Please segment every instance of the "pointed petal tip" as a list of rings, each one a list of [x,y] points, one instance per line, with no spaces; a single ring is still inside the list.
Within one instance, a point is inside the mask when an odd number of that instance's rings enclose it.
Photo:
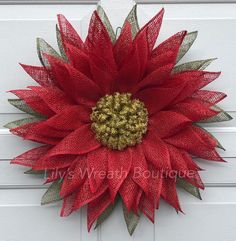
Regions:
[[[197,29],[196,31],[189,32],[188,34],[196,35],[197,38],[198,33]]]
[[[57,14],[58,23],[59,22],[60,22],[62,18],[66,19],[67,20],[65,16],[62,14]]]
[[[179,207],[180,208],[176,209],[177,215],[179,212],[182,213],[184,215],[186,215],[186,213]]]
[[[165,10],[163,6],[162,8],[159,13],[160,13],[164,14],[165,12]]]
[[[14,160],[14,159],[10,161],[10,164],[16,164]]]
[[[8,124],[4,124],[3,127],[9,129],[8,126]]]
[[[227,161],[222,158],[219,162],[226,163],[228,163],[228,161]]]
[[[37,36],[36,41],[37,44],[42,41],[45,42],[45,40],[43,38],[39,37],[38,38]]]
[[[160,15],[161,17],[162,20],[165,13],[165,9],[163,8],[155,15],[158,16]]]
[[[219,59],[216,57],[212,58],[210,58],[209,61],[214,61]]]

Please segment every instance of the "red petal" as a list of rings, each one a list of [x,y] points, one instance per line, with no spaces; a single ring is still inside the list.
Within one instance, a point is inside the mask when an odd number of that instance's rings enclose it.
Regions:
[[[199,175],[198,176],[198,171],[201,170],[188,154],[184,151],[180,149],[178,149],[173,146],[169,145],[168,147],[170,155],[171,161],[171,165],[173,170],[177,171],[177,175],[182,179],[186,180],[190,183],[198,188],[204,189],[204,186]]]
[[[13,134],[21,137],[24,138],[26,137],[29,132],[30,134],[31,129],[32,129],[40,123],[40,121],[36,121],[38,122],[29,123],[29,124],[22,125],[18,127],[10,129],[10,132]]]
[[[49,157],[53,156],[69,154],[70,155],[74,155],[72,154],[79,155],[84,154],[94,150],[100,147],[102,145],[95,138],[95,136],[90,127],[90,124],[87,124],[73,132],[62,140],[59,144],[52,149],[49,155]]]
[[[145,193],[149,192],[148,191],[148,180],[149,179],[145,178],[145,173],[149,172],[148,171],[148,169],[145,156],[142,149],[140,145],[137,145],[132,152],[133,159],[132,164],[131,171],[133,176],[132,177],[135,182],[142,188]]]
[[[125,179],[128,175],[129,174],[132,162],[132,157],[130,149],[126,149],[125,151],[115,151],[109,150],[108,153],[108,173],[107,177],[110,190],[110,192],[112,200],[114,200],[119,189]]]
[[[149,188],[147,196],[149,197],[149,198],[153,203],[155,208],[159,209],[159,203],[161,195],[162,185],[162,179],[163,177],[161,175],[162,172],[161,172],[154,167],[153,165],[149,165],[149,171],[151,175],[150,176],[148,179],[149,183]]]
[[[149,122],[156,131],[161,138],[165,137],[170,136],[176,133],[192,123],[192,121],[185,116],[181,114],[177,113],[173,111],[160,111],[162,112],[157,112],[157,113],[151,116]]]
[[[143,193],[142,189],[139,189],[139,190],[137,194],[133,204],[132,209],[138,216],[139,213],[139,209],[141,198]]]
[[[147,161],[151,163],[159,170],[170,170],[171,168],[170,163],[170,159],[168,150],[167,146],[160,138],[156,132],[156,130],[152,128],[149,128],[148,132],[143,140],[143,144],[142,145]]]
[[[148,58],[147,33],[146,31],[142,31],[134,40],[132,49],[128,55],[127,56],[118,74],[118,76],[116,82],[116,87],[119,91],[124,92],[126,92],[132,90],[136,85],[143,77],[146,68],[147,58]]]
[[[89,50],[89,52],[93,53],[94,55],[102,57],[107,63],[109,63],[111,69],[115,70],[116,66],[113,54],[113,46],[110,38],[106,28],[99,17],[96,11],[94,11],[93,15],[92,15],[88,32],[88,35],[86,41],[87,46]]]
[[[129,22],[126,22],[124,27],[121,32],[121,33],[114,46],[113,50],[115,59],[118,66],[119,67],[121,67],[123,62],[126,58],[130,52],[130,51],[132,48],[132,37],[131,26]]]
[[[61,216],[63,217],[68,216],[74,211],[73,207],[74,201],[75,203],[76,193],[73,193],[73,194],[67,197],[66,197],[63,199],[63,203],[60,215]]]
[[[174,88],[165,88],[159,87],[142,90],[138,92],[134,95],[134,98],[137,98],[144,102],[144,103],[146,106],[150,115],[151,115],[163,109],[172,103],[182,90],[183,89],[183,85],[181,86],[177,86]]]
[[[76,195],[74,204],[73,205],[73,210],[76,210],[89,203],[94,201],[95,200],[101,195],[107,191],[108,186],[105,184],[101,185],[98,190],[94,193],[92,193],[90,189],[89,180],[87,179],[84,183],[83,185],[78,191]]]
[[[131,52],[127,58],[126,59],[122,67],[119,72],[117,77],[115,81],[115,91],[126,92],[130,92],[133,88],[139,81],[141,77],[141,64],[139,59],[138,50],[136,46],[134,46]]]
[[[65,137],[71,132],[69,131],[61,130],[57,130],[52,127],[49,126],[45,123],[48,121],[43,121],[32,127],[24,137],[26,140],[30,140],[38,142],[52,145],[56,145],[57,144]]]
[[[54,113],[47,105],[34,91],[30,90],[11,90],[13,91],[9,91],[19,97],[21,99],[25,101],[27,105],[28,105],[37,112],[45,116],[49,117],[53,115]]]
[[[88,204],[87,213],[87,224],[88,230],[89,232],[93,224],[98,218],[105,210],[111,203],[111,200],[108,192],[104,192],[103,194],[93,201]]]
[[[67,173],[63,179],[63,183],[60,192],[60,196],[65,197],[66,197],[80,189],[82,185],[87,177],[87,173],[86,166],[87,168],[86,156],[82,155],[84,156],[78,156],[73,162],[69,168],[67,172]]]
[[[80,127],[84,124],[90,122],[90,115],[91,109],[85,106],[72,106],[63,110],[57,114],[50,118],[45,121],[44,123],[49,126],[55,129],[63,131],[72,131],[77,129]]]
[[[110,67],[109,63],[108,63],[102,58],[91,53],[90,56],[90,66],[93,80],[104,92],[105,93],[110,94],[111,92],[111,88],[113,84],[116,73],[115,71],[114,73]]]
[[[150,221],[154,223],[155,217],[155,206],[153,201],[148,198],[148,196],[146,196],[143,194],[140,201],[140,209],[143,213]]]
[[[184,180],[185,180],[194,186],[203,190],[205,189],[203,188],[205,188],[200,176],[199,175],[197,171],[193,171],[192,170],[191,175],[185,177]]]
[[[42,86],[46,87],[55,85],[54,84],[52,80],[51,80],[47,70],[46,71],[45,67],[32,66],[21,64],[20,64],[25,71],[38,83]]]
[[[37,161],[33,167],[34,170],[58,170],[63,168],[67,168],[71,166],[76,157],[75,155],[65,155],[55,156],[48,158],[48,154],[50,153],[50,150],[47,154],[38,160]]]
[[[64,168],[60,168],[53,170],[45,170],[47,175],[46,177],[46,181],[43,183],[45,184],[57,181],[58,180],[63,179],[67,173],[68,169],[68,167]]]
[[[58,21],[61,34],[63,45],[66,50],[66,44],[68,43],[80,49],[83,49],[83,42],[78,34],[69,22],[63,15],[60,14],[56,17],[58,17]]]
[[[201,158],[209,160],[222,161],[222,159],[219,155],[215,150],[217,144],[216,140],[209,136],[204,135],[200,128],[199,128],[195,126],[190,126],[175,135],[165,139],[165,143],[166,142],[177,147],[177,148],[181,148],[192,154],[197,156]]]
[[[135,201],[139,191],[139,186],[133,181],[132,176],[133,175],[128,175],[128,176],[124,181],[121,186],[119,190],[119,192],[123,201],[125,205],[128,210],[129,211],[130,211],[132,206]]]
[[[149,56],[149,49],[148,29],[147,29],[143,31],[139,32],[133,42],[133,46],[135,47],[135,51],[137,51],[138,57],[139,58],[140,72],[139,81],[142,79],[144,74],[146,70],[147,61]]]
[[[213,91],[203,90],[199,90],[195,92],[192,96],[192,98],[195,98],[202,101],[209,103],[210,106],[216,104],[228,96],[225,93]]]
[[[168,149],[170,154],[171,165],[173,170],[176,170],[180,172],[183,171],[183,172],[188,171],[197,171],[201,170],[198,166],[193,160],[188,153],[171,145],[168,145]]]
[[[93,106],[95,105],[97,100],[102,96],[102,93],[99,87],[91,80],[86,76],[74,68],[70,65],[63,62],[51,56],[47,56],[49,62],[51,67],[52,72],[60,86],[61,89],[69,96],[70,96],[79,103]]]
[[[200,100],[199,100],[192,98],[188,98],[181,102],[175,105],[169,110],[174,111],[175,111],[184,115],[192,121],[195,122],[202,120],[207,119],[216,115],[220,112],[216,111],[215,111],[209,108],[209,103],[203,102]]]
[[[179,51],[179,49],[183,41],[183,40],[187,33],[187,31],[181,31],[172,36],[163,42],[157,47],[153,50],[152,54],[152,58],[159,58],[159,56],[166,53],[170,51],[174,54],[171,57],[170,62],[170,63],[174,64],[176,63],[176,59]]]
[[[176,183],[175,179],[167,178],[163,178],[162,188],[162,192],[161,195],[164,200],[169,204],[174,207],[177,211],[181,211],[182,212],[179,202],[176,190]]]
[[[89,59],[88,55],[80,49],[73,46],[74,45],[67,44],[66,51],[68,52],[66,52],[68,59],[72,66],[83,74],[90,78],[91,78],[91,74],[90,70]]]
[[[149,52],[151,52],[155,44],[157,37],[158,37],[161,26],[164,13],[164,9],[162,9],[159,13],[150,20],[139,32],[136,36],[136,38],[138,38],[140,37],[138,36],[144,32],[148,33],[147,34],[147,40],[148,44]]]
[[[56,113],[60,112],[66,108],[70,107],[76,103],[73,103],[71,99],[66,96],[64,92],[62,92],[59,88],[55,87],[46,87],[46,88],[38,86],[29,86],[33,91],[37,95],[41,98],[41,102],[38,104],[42,104],[42,99],[50,109]]]
[[[154,71],[150,74],[148,75],[140,82],[134,87],[134,91],[131,92],[135,92],[143,89],[148,88],[156,87],[160,85],[171,76],[170,75],[173,68],[173,65],[171,64],[167,65],[162,66]]]
[[[162,54],[161,54],[157,57],[153,58],[150,58],[147,64],[146,69],[146,73],[147,75],[156,70],[162,67],[163,66],[167,65],[171,65],[172,67],[173,68],[175,64],[173,61],[174,58],[175,60],[175,53],[172,51],[167,51]]]
[[[90,174],[88,178],[89,178],[90,187],[92,192],[96,192],[100,186],[103,182],[106,177],[107,171],[107,148],[100,148],[96,150],[89,153],[88,153],[87,157],[87,161],[88,171]]]
[[[12,160],[11,159],[11,164],[16,164],[25,166],[29,167],[33,167],[38,159],[39,159],[45,155],[49,151],[51,147],[49,146],[42,146],[30,150],[16,157]]]
[[[188,97],[193,96],[194,92],[202,88],[210,83],[220,76],[220,72],[215,72],[195,71],[187,71],[185,72],[181,72],[174,75],[172,79],[170,79],[169,83],[169,87],[172,86],[172,87],[176,85],[181,83],[185,83],[185,87],[184,89],[178,96],[173,103],[177,103],[182,101]]]

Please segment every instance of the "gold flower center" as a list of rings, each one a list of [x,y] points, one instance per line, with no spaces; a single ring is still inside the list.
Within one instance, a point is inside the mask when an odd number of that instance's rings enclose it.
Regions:
[[[131,99],[131,94],[127,93],[115,93],[112,95],[107,95],[99,99],[95,107],[92,108],[92,113],[90,117],[92,122],[91,128],[96,135],[96,139],[104,145],[111,149],[122,150],[130,146],[134,146],[142,141],[142,136],[146,133],[147,129],[148,119],[148,112],[143,102],[136,99]]]

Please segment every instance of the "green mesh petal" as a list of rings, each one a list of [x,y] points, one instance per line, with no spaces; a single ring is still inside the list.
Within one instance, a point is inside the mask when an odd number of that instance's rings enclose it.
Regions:
[[[184,71],[199,70],[203,70],[207,67],[215,60],[217,59],[215,58],[212,59],[200,60],[188,62],[180,65],[175,66],[172,72],[173,74]]]
[[[216,114],[218,115],[212,117],[205,120],[202,120],[198,122],[201,123],[209,123],[220,122],[229,121],[233,119],[230,115],[219,107],[215,105],[216,106],[212,106],[211,109],[219,112],[219,114]]]
[[[41,200],[41,205],[44,205],[60,201],[61,199],[62,201],[62,199],[59,194],[60,192],[62,183],[60,179],[59,181],[57,181],[53,182],[49,188],[48,189],[43,196]]]
[[[64,50],[63,43],[62,45],[62,40],[61,33],[58,27],[58,25],[56,25],[56,30],[57,42],[59,49],[59,50],[63,59],[67,62],[68,60],[68,58]]]
[[[3,126],[6,128],[11,129],[16,128],[20,126],[32,123],[42,121],[40,120],[44,120],[42,118],[38,117],[29,117],[22,119],[18,120],[8,123],[5,125]]]
[[[110,204],[98,218],[95,226],[95,229],[100,225],[110,216],[117,205],[120,199],[118,195],[115,200],[114,204]]]
[[[28,105],[27,105],[25,101],[20,99],[8,99],[8,102],[15,107],[20,110],[28,114],[39,117],[43,117],[43,116],[35,111]]]
[[[110,22],[103,8],[99,5],[97,7],[97,12],[99,16],[107,30],[109,35],[112,42],[115,43],[116,39],[116,34],[115,34]]]
[[[139,26],[137,18],[137,5],[134,5],[134,6],[128,15],[125,21],[125,22],[128,21],[131,25],[132,37],[134,38],[140,29]]]
[[[52,48],[46,41],[40,38],[37,38],[37,48],[38,56],[43,66],[48,66],[49,64],[47,60],[43,55],[44,53],[61,59],[61,57],[57,52],[57,51]]]
[[[123,211],[126,224],[129,234],[132,235],[135,229],[136,228],[140,218],[141,217],[137,215],[132,211],[128,211],[124,204],[123,205]]]
[[[46,169],[45,171],[43,170],[36,170],[30,169],[26,171],[25,170],[24,174],[35,175],[45,175],[46,173]]]
[[[196,187],[191,184],[185,180],[183,179],[178,178],[177,181],[177,185],[182,188],[189,193],[199,199],[202,200],[200,193],[199,188]]]
[[[191,32],[186,35],[179,50],[179,53],[178,54],[176,63],[178,63],[188,51],[196,39],[197,37],[198,32],[196,30],[195,32]]]

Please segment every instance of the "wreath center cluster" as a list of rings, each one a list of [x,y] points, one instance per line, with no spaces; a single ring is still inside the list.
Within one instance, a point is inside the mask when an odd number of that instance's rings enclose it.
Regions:
[[[148,112],[143,102],[137,99],[132,99],[131,94],[127,93],[120,93],[116,92],[116,93],[102,97],[97,103],[95,107],[92,109],[92,113],[90,117],[92,122],[91,128],[96,133],[96,139],[109,148],[117,150],[122,150],[130,146],[134,146],[142,141],[142,136],[146,133],[147,129],[148,119]]]

